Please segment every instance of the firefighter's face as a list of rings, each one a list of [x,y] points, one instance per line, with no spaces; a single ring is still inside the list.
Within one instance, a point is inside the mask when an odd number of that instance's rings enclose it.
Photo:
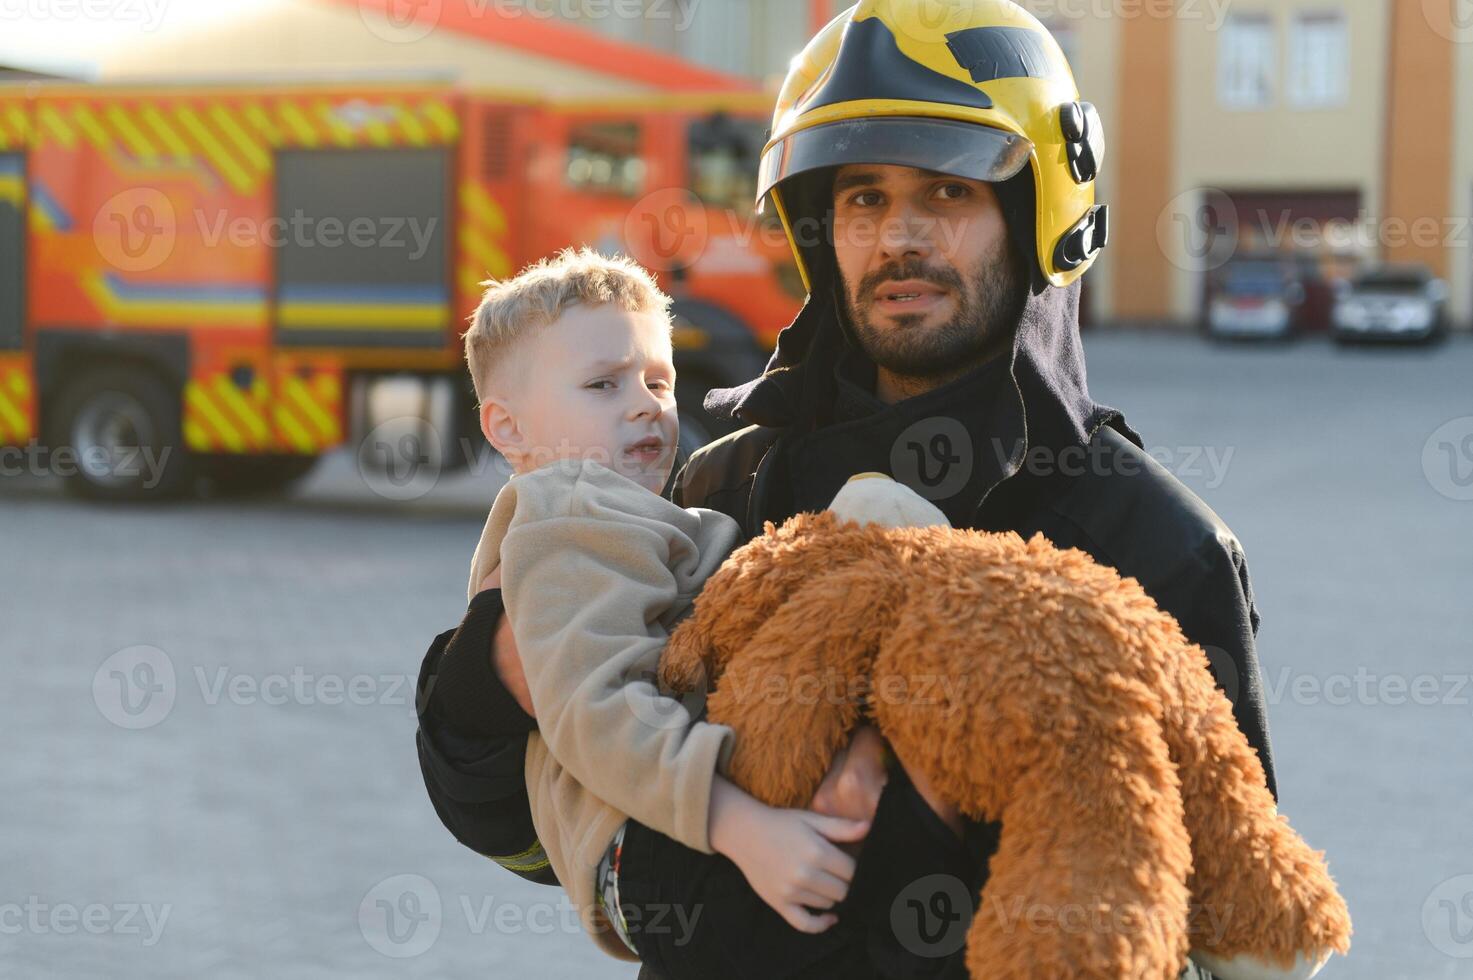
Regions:
[[[679,432],[674,390],[675,376],[669,321],[658,313],[630,313],[610,306],[579,306],[570,307],[557,321],[528,337],[515,362],[522,376],[514,380],[502,410],[490,398],[482,410],[483,431],[520,474],[557,459],[588,457],[659,494],[673,467]]]
[[[1010,341],[1022,293],[1021,270],[1009,243],[1004,214],[991,184],[913,168],[885,165],[847,165],[836,171],[834,187],[834,245],[850,321],[870,360],[894,373],[915,378],[939,377],[988,358]]]

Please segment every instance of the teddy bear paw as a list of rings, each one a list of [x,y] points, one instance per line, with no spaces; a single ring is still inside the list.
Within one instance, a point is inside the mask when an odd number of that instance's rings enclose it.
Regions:
[[[913,527],[950,526],[945,514],[937,507],[906,486],[881,473],[862,473],[851,477],[837,494],[829,508],[840,520],[857,522],[862,525],[877,524],[888,527]]]
[[[1219,957],[1194,949],[1189,956],[1196,963],[1207,970],[1219,980],[1308,980],[1319,972],[1331,955],[1331,951],[1325,950],[1316,955],[1308,956],[1302,953],[1296,954],[1294,966],[1288,968],[1268,963],[1249,954],[1242,954],[1231,957]]]

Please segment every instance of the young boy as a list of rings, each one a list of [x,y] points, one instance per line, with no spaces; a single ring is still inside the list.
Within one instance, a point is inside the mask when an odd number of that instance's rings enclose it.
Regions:
[[[623,959],[635,951],[612,884],[623,824],[629,816],[697,851],[723,853],[740,869],[756,893],[798,930],[818,933],[835,923],[834,914],[813,914],[845,899],[855,860],[837,844],[862,840],[868,823],[808,811],[771,809],[757,802],[723,778],[734,740],[731,728],[696,721],[683,703],[661,695],[652,682],[663,646],[707,578],[741,541],[739,525],[718,511],[678,507],[660,495],[673,466],[678,435],[668,299],[643,269],[628,261],[569,249],[505,282],[491,283],[465,337],[466,355],[480,401],[481,430],[516,472],[494,502],[471,566],[468,599],[497,572],[540,727],[527,745],[526,776],[534,826],[554,870],[600,947]],[[945,521],[940,512],[904,488],[922,522]]]

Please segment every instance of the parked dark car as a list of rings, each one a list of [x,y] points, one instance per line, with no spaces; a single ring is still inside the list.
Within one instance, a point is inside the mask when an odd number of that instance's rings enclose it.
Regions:
[[[1423,265],[1387,265],[1366,269],[1345,284],[1338,295],[1333,316],[1334,337],[1345,343],[1372,341],[1429,342],[1444,336],[1448,328],[1447,285]]]
[[[1210,336],[1225,339],[1286,339],[1302,329],[1307,296],[1293,260],[1288,258],[1271,257],[1267,258],[1240,258],[1223,267],[1209,285],[1205,323],[1205,329]]]

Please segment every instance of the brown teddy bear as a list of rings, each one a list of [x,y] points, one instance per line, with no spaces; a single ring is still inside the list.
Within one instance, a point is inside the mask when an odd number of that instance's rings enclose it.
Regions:
[[[847,485],[831,511],[799,514],[738,549],[706,584],[690,616],[672,635],[661,664],[661,681],[678,692],[711,688],[708,719],[738,732],[730,772],[735,782],[771,806],[806,807],[852,729],[868,716],[908,762],[969,819],[1001,822],[1004,831],[967,938],[967,966],[975,980],[1074,978],[1174,980],[1189,956],[1225,980],[1312,976],[1333,952],[1348,951],[1351,920],[1323,861],[1278,813],[1262,768],[1213,680],[1207,658],[1137,584],[1078,551],[1056,549],[1045,538],[951,529],[945,523],[939,512],[897,483],[878,481]]]

